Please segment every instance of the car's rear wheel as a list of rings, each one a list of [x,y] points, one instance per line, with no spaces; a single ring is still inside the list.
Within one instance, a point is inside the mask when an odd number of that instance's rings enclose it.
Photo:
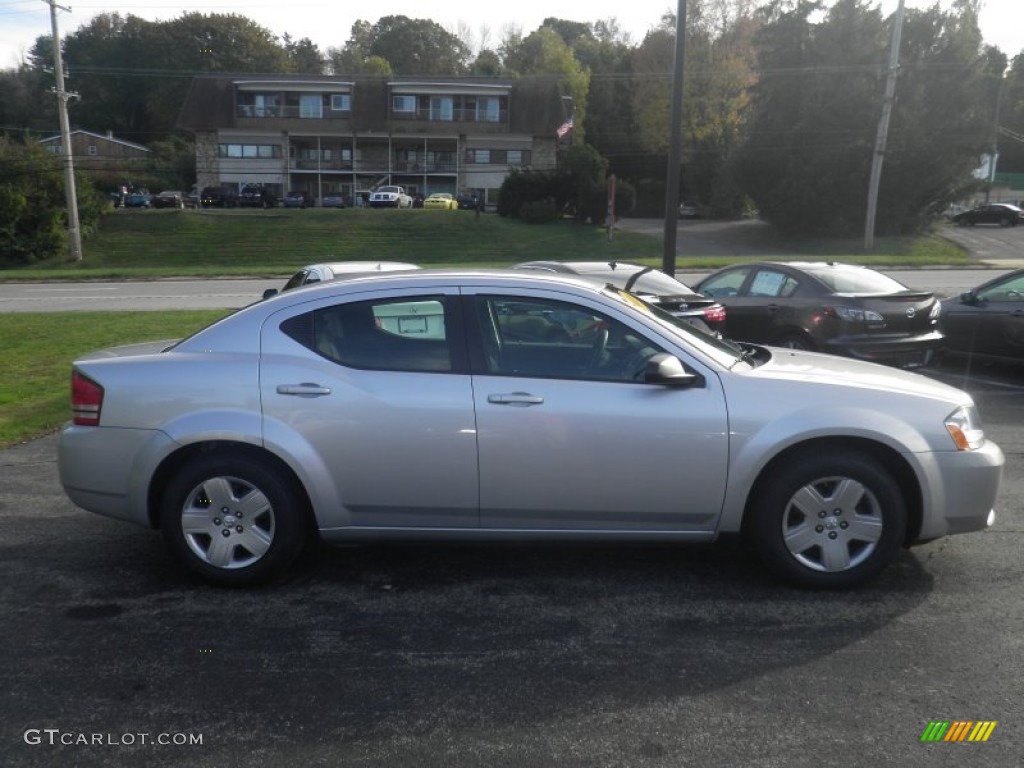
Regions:
[[[905,534],[906,510],[904,499],[894,478],[878,461],[859,450],[806,452],[796,455],[760,485],[749,526],[755,546],[766,565],[785,578],[801,586],[838,588],[858,585],[875,576],[896,558]]]
[[[792,332],[782,335],[778,342],[778,346],[785,348],[798,350],[811,351],[815,351],[816,348],[812,340],[807,336],[800,333]]]
[[[173,554],[187,567],[212,583],[227,586],[249,586],[264,582],[280,575],[292,564],[302,548],[307,527],[306,511],[292,480],[268,460],[252,455],[215,454],[199,456],[188,463],[174,475],[165,492],[160,517],[164,538]]]

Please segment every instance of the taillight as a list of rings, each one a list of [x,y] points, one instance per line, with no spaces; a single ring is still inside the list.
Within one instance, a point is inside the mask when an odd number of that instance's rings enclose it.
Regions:
[[[710,322],[725,322],[726,318],[726,308],[721,305],[714,305],[703,310],[703,314],[705,319]]]
[[[71,387],[71,397],[73,417],[73,424],[83,426],[98,426],[100,421],[100,415],[104,393],[103,388],[98,384],[77,371],[73,369]]]

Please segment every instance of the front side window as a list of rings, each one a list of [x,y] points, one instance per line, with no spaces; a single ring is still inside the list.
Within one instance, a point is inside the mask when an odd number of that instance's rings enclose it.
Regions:
[[[1012,279],[1007,280],[982,290],[978,292],[977,298],[982,301],[1005,302],[1024,302],[1024,275],[1020,275]]]
[[[642,380],[648,360],[665,350],[619,321],[585,307],[558,301],[508,296],[477,297],[476,309],[484,352],[483,369],[489,375],[633,382]]]
[[[446,328],[445,315],[447,300],[443,297],[396,298],[346,303],[317,310],[285,321],[281,331],[323,357],[347,367],[370,370],[424,372],[448,372],[453,370],[451,347]]]
[[[749,272],[749,267],[743,267],[726,271],[710,279],[701,285],[700,291],[709,297],[726,297],[737,296]]]

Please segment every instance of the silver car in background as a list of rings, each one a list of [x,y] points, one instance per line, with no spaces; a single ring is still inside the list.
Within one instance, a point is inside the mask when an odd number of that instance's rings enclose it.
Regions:
[[[520,271],[418,271],[346,277],[258,302],[177,343],[109,350],[75,361],[72,373],[73,420],[59,435],[60,480],[73,502],[92,512],[161,529],[169,548],[183,564],[214,584],[249,585],[277,577],[291,565],[313,533],[328,542],[461,539],[710,542],[727,533],[745,533],[770,569],[799,585],[844,588],[865,582],[894,560],[902,547],[991,525],[1004,459],[999,447],[986,438],[970,395],[914,373],[806,351],[733,346],[622,290],[569,276]]]

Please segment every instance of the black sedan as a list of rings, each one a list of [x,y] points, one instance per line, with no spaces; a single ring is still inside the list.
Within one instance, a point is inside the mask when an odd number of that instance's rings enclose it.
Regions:
[[[605,284],[609,284],[633,294],[698,327],[721,335],[725,332],[726,309],[713,299],[701,295],[683,283],[652,267],[623,262],[587,262],[533,261],[519,264],[514,268],[553,273],[572,274]]]
[[[959,226],[973,226],[977,224],[992,224],[1002,226],[1017,226],[1024,217],[1024,209],[1010,203],[993,203],[979,206],[973,209],[961,212],[952,217],[953,223]]]
[[[946,337],[946,354],[990,361],[1024,363],[1024,269],[1019,269],[991,280],[955,298],[944,300],[939,324]]]
[[[941,304],[932,293],[914,290],[881,273],[865,267],[829,262],[758,262],[731,266],[714,272],[694,286],[696,290],[726,306],[726,334],[733,340],[837,354],[904,367],[917,367],[929,363],[944,343],[938,324]]]

